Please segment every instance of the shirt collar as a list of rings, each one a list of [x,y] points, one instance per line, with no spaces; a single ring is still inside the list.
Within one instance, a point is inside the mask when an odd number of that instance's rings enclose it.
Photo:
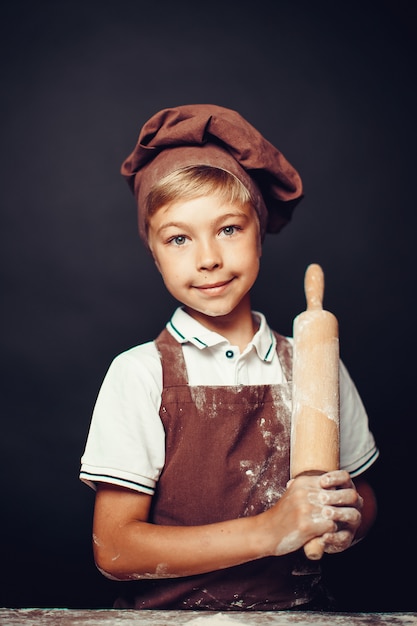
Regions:
[[[169,321],[166,326],[171,335],[180,343],[191,343],[200,349],[211,347],[224,343],[229,343],[223,336],[206,328],[196,320],[186,313],[182,307],[178,307]],[[245,350],[245,353],[254,348],[259,357],[263,361],[270,362],[275,354],[276,340],[274,335],[269,327],[263,314],[259,312],[255,311],[253,313],[259,321],[259,328],[249,345]]]

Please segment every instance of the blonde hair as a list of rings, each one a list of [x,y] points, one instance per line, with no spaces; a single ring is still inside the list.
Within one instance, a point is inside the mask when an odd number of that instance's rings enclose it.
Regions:
[[[254,207],[255,203],[249,191],[236,176],[225,170],[211,166],[200,165],[196,166],[188,166],[174,171],[162,178],[157,184],[153,186],[146,199],[146,227],[150,217],[156,213],[159,208],[180,200],[191,200],[206,195],[215,195],[222,201],[233,204],[237,203],[243,205],[250,204]]]

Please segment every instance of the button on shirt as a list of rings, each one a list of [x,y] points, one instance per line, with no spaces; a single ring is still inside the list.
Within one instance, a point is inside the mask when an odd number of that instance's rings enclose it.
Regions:
[[[152,494],[164,464],[164,431],[159,415],[162,387],[162,367],[154,342],[149,342],[130,349],[115,358],[105,377],[96,402],[81,466],[80,479],[95,489],[96,482],[105,482]],[[167,329],[182,345],[190,385],[230,386],[286,383],[277,354],[275,337],[262,314],[253,312],[260,328],[242,353],[222,336],[205,328],[179,307],[167,325]],[[341,466],[355,476],[360,474],[376,460],[378,453],[373,436],[369,429],[367,416],[357,391],[343,363],[340,363],[340,416]]]

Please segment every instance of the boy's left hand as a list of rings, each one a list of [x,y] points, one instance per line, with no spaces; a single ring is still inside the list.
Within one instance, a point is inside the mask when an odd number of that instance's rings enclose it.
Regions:
[[[320,497],[323,498],[323,503],[333,508],[327,509],[339,528],[336,532],[326,533],[321,537],[324,544],[324,551],[328,553],[337,553],[345,550],[351,546],[362,521],[362,512],[364,501],[347,471],[339,470],[324,474],[321,478],[321,486],[325,491],[321,492]]]

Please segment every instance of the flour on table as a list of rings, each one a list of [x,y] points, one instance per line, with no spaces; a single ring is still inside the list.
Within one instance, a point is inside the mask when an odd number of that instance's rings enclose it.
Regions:
[[[246,626],[248,625],[227,616],[221,613],[217,613],[209,617],[198,617],[193,619],[186,623],[187,626]]]

